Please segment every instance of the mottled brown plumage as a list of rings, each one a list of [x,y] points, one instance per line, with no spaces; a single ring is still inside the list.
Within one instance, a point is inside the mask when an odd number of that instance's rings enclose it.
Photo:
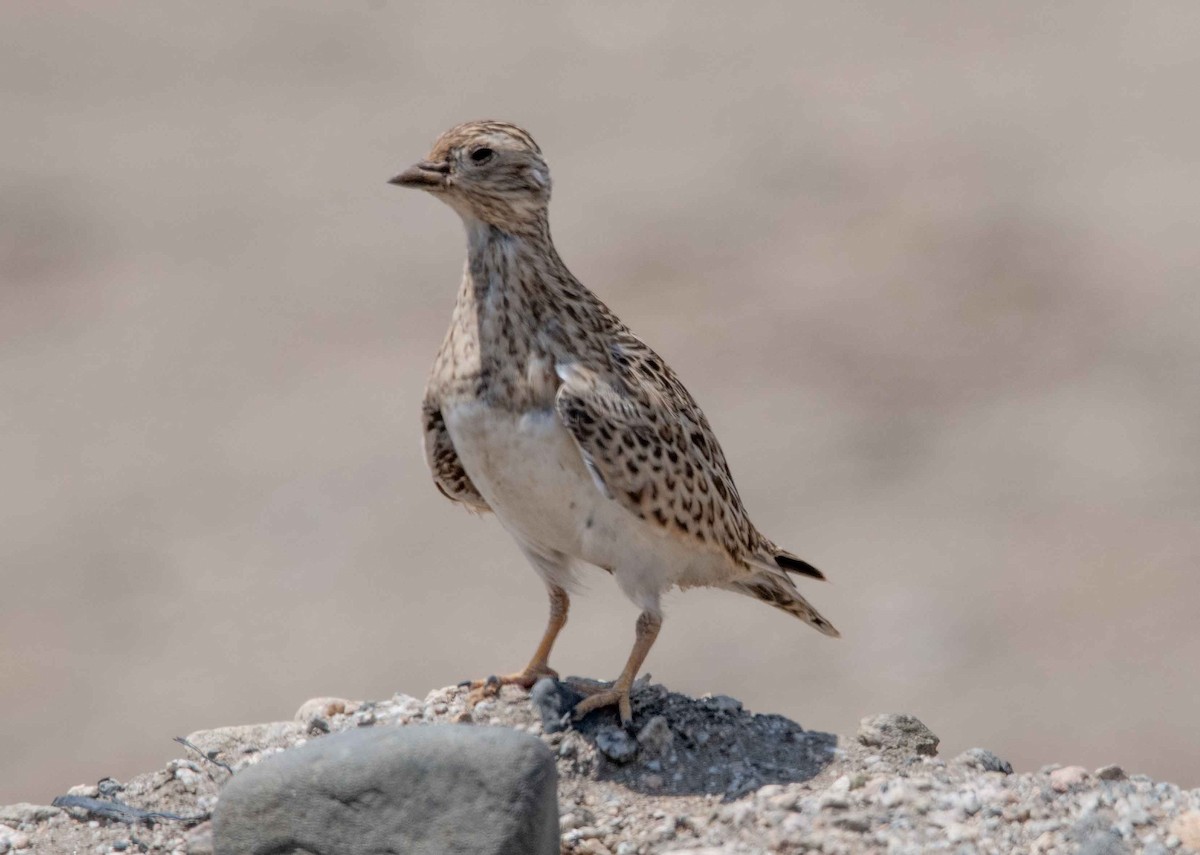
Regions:
[[[441,136],[427,158],[392,181],[431,192],[461,215],[467,232],[468,258],[450,326],[433,365],[423,407],[426,455],[437,487],[448,497],[476,511],[494,511],[545,580],[552,598],[551,622],[536,655],[525,670],[500,681],[527,685],[550,671],[547,661],[555,636],[565,621],[574,567],[579,560],[606,568],[643,611],[633,655],[614,687],[582,702],[578,713],[616,702],[627,720],[629,687],[661,623],[660,594],[671,587],[717,586],[755,597],[802,619],[829,636],[838,633],[798,592],[788,573],[824,578],[816,569],[771,543],[749,520],[722,451],[702,411],[668,365],[568,271],[554,248],[547,219],[551,177],[540,150],[527,132],[501,121],[460,124]]]

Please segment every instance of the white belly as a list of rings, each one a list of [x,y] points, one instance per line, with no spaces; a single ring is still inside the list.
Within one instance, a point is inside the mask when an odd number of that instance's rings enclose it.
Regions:
[[[697,548],[646,523],[601,493],[586,469],[577,447],[553,410],[517,414],[493,409],[478,401],[442,409],[446,426],[465,471],[506,529],[527,549],[544,554],[552,552],[611,570],[625,593],[641,607],[657,610],[659,595],[673,585],[720,585],[730,567],[716,554]],[[562,577],[550,579],[558,584],[569,584],[570,562],[565,563]]]

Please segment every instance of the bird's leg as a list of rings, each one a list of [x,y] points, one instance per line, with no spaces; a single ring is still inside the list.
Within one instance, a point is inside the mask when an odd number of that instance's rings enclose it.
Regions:
[[[490,676],[485,679],[470,681],[468,701],[472,706],[487,697],[494,697],[502,685],[517,685],[528,690],[542,677],[557,678],[559,674],[549,667],[548,659],[557,636],[567,620],[569,608],[569,598],[567,592],[560,586],[549,584],[550,614],[545,632],[532,658],[522,671],[504,676]]]
[[[576,705],[573,711],[573,719],[578,720],[594,710],[615,704],[618,708],[622,725],[627,726],[632,723],[630,693],[634,680],[657,636],[662,624],[662,615],[649,611],[643,611],[637,620],[635,643],[624,669],[611,688],[595,692]]]

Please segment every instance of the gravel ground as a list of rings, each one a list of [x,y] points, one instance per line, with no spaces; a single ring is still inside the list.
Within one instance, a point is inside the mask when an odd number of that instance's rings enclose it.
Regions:
[[[736,699],[720,696],[694,699],[642,684],[634,695],[635,732],[620,730],[613,713],[602,711],[575,727],[560,729],[556,712],[572,701],[563,688],[546,681],[531,696],[512,688],[468,711],[464,690],[452,687],[432,692],[423,700],[403,695],[372,703],[316,698],[302,706],[294,721],[223,728],[195,733],[167,768],[121,783],[110,779],[70,789],[80,806],[0,806],[0,853],[212,852],[208,817],[230,772],[324,734],[357,727],[419,726],[439,722],[510,726],[539,735],[558,753],[562,853],[594,855],[829,852],[1080,853],[1095,855],[1141,852],[1160,855],[1200,851],[1200,789],[1188,791],[1110,766],[1091,771],[1073,765],[1013,775],[1007,763],[984,749],[973,749],[949,760],[937,757],[937,738],[912,716],[886,715],[865,718],[852,738],[808,731],[780,716],[751,714]],[[112,802],[159,814],[131,824],[96,814]]]

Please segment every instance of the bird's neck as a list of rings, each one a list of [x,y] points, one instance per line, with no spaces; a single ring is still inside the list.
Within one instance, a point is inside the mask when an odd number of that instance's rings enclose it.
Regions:
[[[467,260],[463,284],[458,299],[460,307],[469,309],[481,327],[489,320],[496,320],[500,327],[497,332],[511,335],[523,328],[536,328],[549,312],[564,299],[576,298],[583,286],[572,276],[557,253],[550,235],[548,221],[544,214],[521,229],[507,230],[473,219],[464,220],[467,234]]]

